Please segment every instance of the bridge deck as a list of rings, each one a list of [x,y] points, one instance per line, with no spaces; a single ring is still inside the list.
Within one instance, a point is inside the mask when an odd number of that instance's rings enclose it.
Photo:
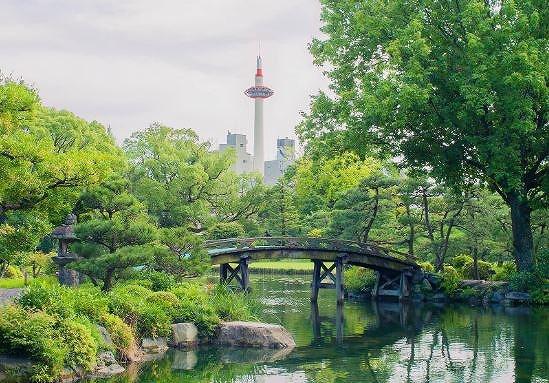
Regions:
[[[343,256],[347,264],[355,265],[378,270],[389,270],[399,272],[412,269],[419,269],[418,263],[389,255],[389,251],[372,244],[362,244],[357,242],[317,238],[273,237],[261,237],[257,238],[230,239],[215,241],[207,241],[206,245],[212,264],[222,264],[239,262],[242,257],[247,257],[252,260],[267,259],[301,259],[320,260],[328,262],[332,262]]]

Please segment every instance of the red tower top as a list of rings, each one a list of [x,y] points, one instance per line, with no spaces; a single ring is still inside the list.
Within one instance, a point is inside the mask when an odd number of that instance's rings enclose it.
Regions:
[[[263,76],[262,67],[262,62],[261,57],[259,54],[257,57],[257,64],[256,77],[261,77]]]

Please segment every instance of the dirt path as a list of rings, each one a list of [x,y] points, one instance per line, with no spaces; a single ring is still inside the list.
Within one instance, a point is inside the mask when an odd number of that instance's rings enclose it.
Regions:
[[[20,296],[23,290],[22,288],[4,289],[0,289],[0,306],[5,304],[14,299]]]

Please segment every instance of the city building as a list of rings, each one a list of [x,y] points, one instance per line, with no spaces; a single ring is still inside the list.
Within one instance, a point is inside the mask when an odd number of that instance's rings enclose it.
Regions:
[[[253,159],[251,155],[247,151],[247,139],[246,135],[242,134],[234,134],[229,131],[227,134],[227,143],[219,145],[219,150],[223,151],[229,148],[233,148],[235,152],[236,156],[236,160],[233,166],[233,170],[238,174],[247,173],[253,171]]]
[[[276,183],[279,178],[283,175],[285,171],[295,160],[295,143],[294,139],[284,138],[277,140],[277,152],[276,159],[271,161],[265,161],[264,168],[264,180],[265,184],[272,185]]]

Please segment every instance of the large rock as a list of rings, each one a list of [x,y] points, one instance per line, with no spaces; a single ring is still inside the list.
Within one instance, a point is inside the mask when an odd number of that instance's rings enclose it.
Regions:
[[[143,338],[142,341],[142,345],[141,343],[142,348],[145,353],[149,353],[156,354],[165,352],[168,348],[166,338],[162,337],[157,337],[159,338]]]
[[[521,292],[508,292],[505,296],[505,303],[510,305],[519,304],[529,303],[531,298],[530,299],[530,294]]]
[[[92,375],[99,378],[104,378],[112,376],[118,374],[123,373],[125,370],[116,360],[112,352],[108,351],[99,353],[97,360],[97,366]]]
[[[284,348],[295,348],[295,342],[290,333],[283,327],[279,325],[269,324],[254,322],[248,322],[237,321],[221,323],[216,335],[215,344],[242,347],[273,348],[277,349]]]
[[[98,325],[97,324],[97,328],[101,336],[103,342],[108,346],[113,349],[114,349],[115,346],[109,333],[105,327]]]
[[[176,347],[185,348],[195,346],[198,340],[198,331],[196,327],[193,323],[177,323],[172,325],[172,337],[169,345]]]

